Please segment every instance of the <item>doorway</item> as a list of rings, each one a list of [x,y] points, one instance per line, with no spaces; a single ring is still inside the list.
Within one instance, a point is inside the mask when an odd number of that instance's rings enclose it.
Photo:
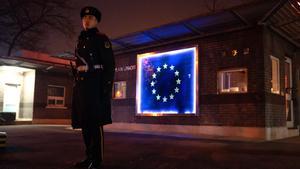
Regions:
[[[285,111],[286,115],[287,127],[292,128],[294,127],[294,116],[292,93],[293,92],[292,87],[293,87],[292,84],[292,61],[290,58],[286,57],[285,60],[285,96]]]
[[[15,113],[16,121],[32,121],[33,113],[34,94],[35,80],[35,70],[31,69],[13,66],[0,66],[0,112],[7,113]]]
[[[21,89],[20,84],[14,84],[6,83],[4,89],[3,107],[3,112],[11,112],[16,113],[16,119],[18,119],[19,115],[20,99],[21,93]]]

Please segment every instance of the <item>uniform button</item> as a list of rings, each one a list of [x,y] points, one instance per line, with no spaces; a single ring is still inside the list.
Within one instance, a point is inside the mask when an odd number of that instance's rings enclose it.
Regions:
[[[89,37],[85,38],[88,40],[89,40]]]
[[[90,53],[90,56],[94,55],[92,54],[94,53]]]
[[[85,45],[82,47],[85,48]]]

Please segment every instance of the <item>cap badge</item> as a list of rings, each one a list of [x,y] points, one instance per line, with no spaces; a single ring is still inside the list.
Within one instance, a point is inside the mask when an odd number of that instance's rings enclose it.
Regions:
[[[111,47],[110,42],[106,41],[105,44],[105,48],[110,48]]]

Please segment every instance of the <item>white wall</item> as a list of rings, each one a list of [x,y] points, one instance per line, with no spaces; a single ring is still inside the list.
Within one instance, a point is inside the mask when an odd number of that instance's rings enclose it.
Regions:
[[[16,115],[17,120],[32,120],[33,108],[34,94],[35,74],[35,70],[18,67],[8,66],[0,66],[0,112],[4,111],[4,104],[5,100],[4,100],[6,84],[7,83],[20,85],[18,87],[20,91],[19,97],[15,98],[14,98],[18,103],[19,106],[17,110]],[[11,97],[15,97],[17,96],[13,96]]]
[[[20,108],[19,117],[24,119],[28,119],[32,120],[33,110],[34,96],[35,78],[35,70],[31,70],[23,73],[23,85],[21,97],[21,103]]]

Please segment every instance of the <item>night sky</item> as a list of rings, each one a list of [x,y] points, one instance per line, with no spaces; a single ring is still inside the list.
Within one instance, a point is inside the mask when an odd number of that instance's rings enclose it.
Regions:
[[[100,31],[106,34],[111,38],[115,38],[126,34],[138,31],[181,20],[194,16],[208,13],[207,3],[213,4],[211,0],[138,0],[73,0],[73,4],[74,9],[69,14],[72,19],[76,31],[76,35],[72,39],[68,39],[58,33],[53,32],[49,32],[48,36],[45,39],[45,48],[43,52],[51,54],[58,54],[67,51],[73,51],[74,49],[76,39],[81,29],[81,21],[79,15],[81,7],[93,5],[102,11],[103,20],[99,25]],[[217,0],[217,9],[221,9],[226,8],[250,1],[252,0]]]

